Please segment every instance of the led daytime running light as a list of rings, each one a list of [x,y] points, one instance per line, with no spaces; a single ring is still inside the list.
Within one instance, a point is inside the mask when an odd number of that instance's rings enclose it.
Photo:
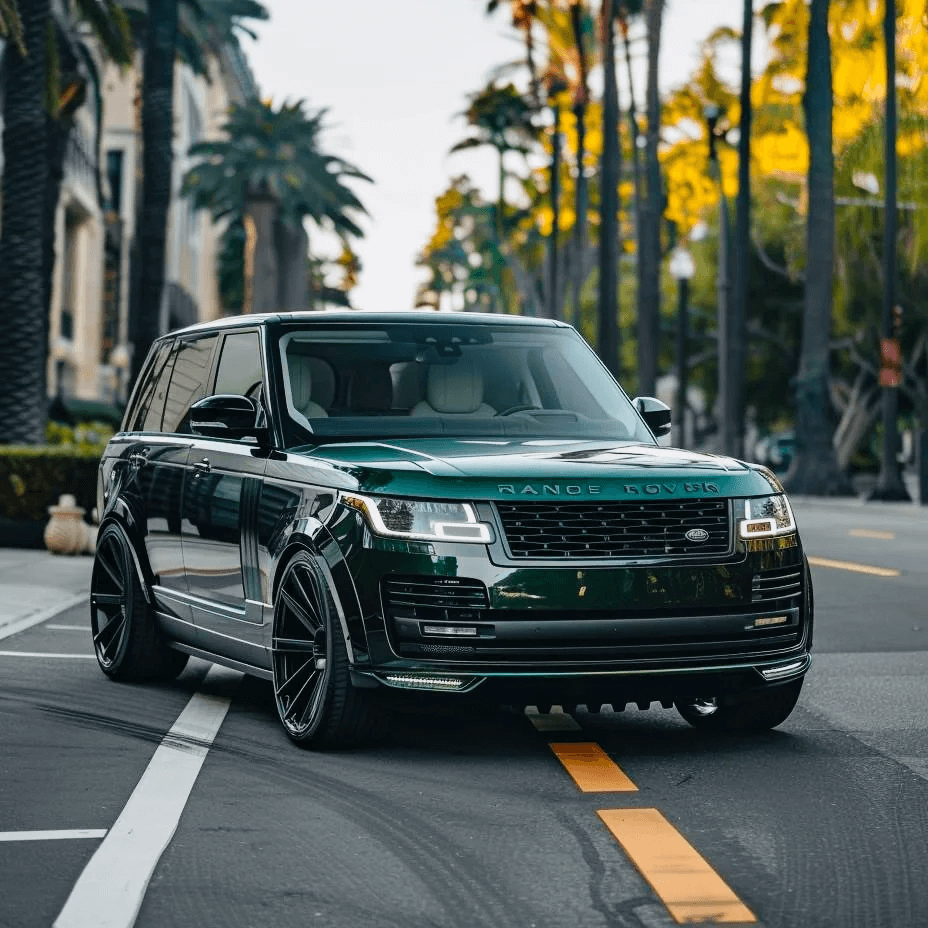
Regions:
[[[738,535],[743,539],[768,538],[790,534],[796,531],[795,520],[787,498],[783,493],[759,499],[744,499],[744,518],[738,521]],[[774,500],[780,501],[788,519],[787,524],[778,524],[778,519],[765,516],[758,516],[752,515],[752,504]]]

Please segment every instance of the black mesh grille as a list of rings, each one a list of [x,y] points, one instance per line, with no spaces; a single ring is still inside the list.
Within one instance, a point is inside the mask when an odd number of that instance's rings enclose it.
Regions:
[[[634,558],[672,556],[698,556],[726,554],[730,546],[730,532],[727,500],[681,500],[550,502],[496,502],[512,557],[545,559]],[[685,538],[688,531],[702,529],[708,536],[703,542]]]
[[[754,575],[752,582],[752,602],[792,605],[802,592],[802,569],[798,566],[784,567]]]

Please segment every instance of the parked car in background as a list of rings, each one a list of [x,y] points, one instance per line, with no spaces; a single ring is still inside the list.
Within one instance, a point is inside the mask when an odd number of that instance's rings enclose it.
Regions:
[[[316,747],[340,746],[363,737],[379,695],[411,690],[438,700],[486,701],[535,706],[672,705],[696,728],[747,731],[778,726],[793,710],[811,659],[813,602],[809,572],[788,500],[770,470],[727,458],[659,447],[656,438],[670,429],[670,409],[650,397],[630,400],[573,328],[553,321],[478,314],[321,312],[238,317],[184,329],[156,341],[100,469],[100,526],[91,597],[93,639],[100,668],[116,681],[171,678],[193,654],[272,681],[279,720],[294,743]]]

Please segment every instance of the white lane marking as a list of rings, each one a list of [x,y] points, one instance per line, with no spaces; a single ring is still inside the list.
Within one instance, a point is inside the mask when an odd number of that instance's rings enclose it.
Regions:
[[[65,611],[74,607],[88,602],[89,594],[85,592],[74,596],[56,605],[30,614],[0,627],[0,640],[5,639],[55,617]]]
[[[23,831],[0,832],[0,842],[13,842],[59,840],[82,839],[97,839],[104,838],[107,833],[107,829],[73,829],[69,830]]]
[[[40,652],[9,651],[0,651],[0,657],[16,657],[37,658],[60,659],[95,659],[95,654],[89,654],[56,653]]]
[[[56,624],[50,623],[44,626],[45,628],[53,630],[69,630],[90,632],[90,624],[82,625]]]
[[[52,928],[130,928],[135,922],[153,872],[173,836],[203,763],[230,706],[231,696],[216,696],[202,690],[220,685],[225,692],[244,675],[215,665],[209,671],[200,690],[194,694],[161,743],[122,812],[78,879]]]

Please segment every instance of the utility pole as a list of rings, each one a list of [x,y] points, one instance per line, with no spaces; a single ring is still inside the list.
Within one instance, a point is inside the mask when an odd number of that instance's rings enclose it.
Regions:
[[[718,139],[716,129],[721,113],[719,106],[711,105],[705,109],[709,135],[709,157],[712,176],[718,183],[720,192],[719,207],[720,219],[717,288],[718,407],[720,416],[719,429],[722,453],[735,455],[734,423],[732,416],[732,384],[734,372],[731,364],[732,334],[730,304],[731,281],[730,274],[730,220],[727,199],[724,192],[716,144]]]
[[[897,134],[896,73],[896,0],[886,0],[884,24],[886,67],[884,231],[883,266],[883,295],[881,313],[882,356],[893,354],[898,343],[894,339],[894,312],[896,292],[897,164],[896,141]],[[910,497],[903,483],[897,457],[898,377],[886,376],[881,371],[883,434],[883,446],[880,473],[870,499],[889,501],[909,501]]]

